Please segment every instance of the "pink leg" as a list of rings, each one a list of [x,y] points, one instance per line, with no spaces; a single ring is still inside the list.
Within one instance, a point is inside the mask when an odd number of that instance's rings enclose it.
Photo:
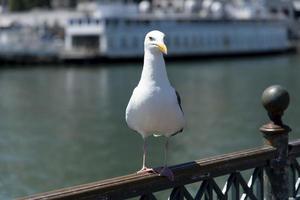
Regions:
[[[169,146],[168,148],[169,144],[168,145],[169,141],[169,137],[168,136],[165,146],[165,160],[164,167],[160,170],[159,171],[159,175],[164,176],[166,176],[169,180],[174,181],[174,175],[170,168],[168,168],[167,163],[168,150]]]
[[[143,164],[141,170],[140,169],[137,173],[139,174],[140,173],[155,173],[155,171],[151,168],[146,167],[146,159],[147,147],[146,138],[143,138],[144,142],[143,143]]]

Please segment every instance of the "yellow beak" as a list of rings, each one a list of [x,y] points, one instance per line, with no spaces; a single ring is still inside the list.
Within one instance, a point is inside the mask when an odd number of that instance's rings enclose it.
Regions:
[[[163,43],[158,43],[157,45],[161,52],[164,52],[162,53],[167,54],[167,48],[165,44]]]

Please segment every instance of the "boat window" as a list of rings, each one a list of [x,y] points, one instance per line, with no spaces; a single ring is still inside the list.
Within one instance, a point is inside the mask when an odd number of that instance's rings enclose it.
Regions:
[[[221,43],[221,38],[219,34],[217,34],[216,36],[215,34],[214,40],[216,44],[216,46],[219,46],[222,42]],[[243,41],[242,40],[242,42],[243,42]]]
[[[126,26],[130,26],[131,25],[131,21],[130,20],[126,20],[124,21]]]
[[[278,13],[278,9],[273,7],[273,8],[270,9],[270,12],[274,14],[277,14]]]
[[[99,35],[74,35],[72,38],[72,43],[74,48],[83,49],[88,50],[86,51],[91,51],[98,50],[99,48]]]
[[[125,36],[121,38],[121,43],[120,41],[121,48],[127,48],[128,46],[127,36],[126,38]]]
[[[87,18],[86,22],[87,20],[87,24],[90,24],[91,23],[91,19],[89,18]]]
[[[209,47],[212,48],[214,46],[214,42],[212,37],[214,37],[210,34],[208,38],[207,37]]]
[[[108,48],[113,49],[114,47],[114,42],[113,38],[109,37],[108,40]]]
[[[132,42],[132,46],[135,48],[139,47],[139,38],[140,37],[134,36]]]
[[[150,21],[149,20],[145,20],[143,21],[145,25],[150,25]]]
[[[223,45],[226,47],[230,46],[230,39],[228,35],[224,35],[223,40]]]
[[[116,26],[118,25],[118,20],[116,19],[112,19],[111,21],[111,25]]]
[[[197,36],[196,35],[192,35],[191,38],[191,43],[193,47],[196,47],[198,45]]]
[[[177,19],[176,21],[178,24],[185,23],[185,21],[181,19]]]
[[[185,47],[189,47],[189,38],[188,37],[184,37],[183,42],[183,43]]]
[[[209,40],[209,44],[212,48],[214,46],[215,40],[214,42],[214,37],[212,33],[208,34],[211,36],[207,39]]]
[[[203,44],[202,37],[200,35],[198,38],[197,36],[196,42],[198,46],[202,46]]]
[[[177,36],[175,36],[174,39],[174,46],[179,47],[180,45],[180,38]]]
[[[105,24],[106,26],[110,26],[111,24],[111,20],[109,19],[105,19]]]

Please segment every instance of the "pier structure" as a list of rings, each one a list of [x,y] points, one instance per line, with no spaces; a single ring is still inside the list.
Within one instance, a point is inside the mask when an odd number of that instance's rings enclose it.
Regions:
[[[199,200],[203,199],[207,200],[216,199],[247,200],[245,199],[258,200],[276,200],[299,199],[300,181],[300,167],[297,159],[300,157],[300,140],[288,142],[288,135],[291,130],[289,126],[284,123],[282,119],[283,114],[289,103],[289,94],[283,87],[276,85],[268,88],[263,92],[262,99],[263,104],[267,111],[270,121],[260,128],[264,144],[256,148],[250,149],[198,160],[173,166],[171,168],[174,173],[174,181],[169,180],[156,174],[132,174],[101,181],[57,190],[18,199],[21,200],[40,200],[45,199],[50,200],[64,200],[68,199],[85,200],[111,200],[128,199],[137,197],[141,200],[152,200],[159,199],[156,193],[162,191],[168,191],[170,200]],[[197,190],[193,192],[189,188],[189,184],[197,184]],[[221,185],[217,179],[221,177],[226,180],[224,185]],[[245,172],[250,172],[251,175],[248,181],[245,177]],[[255,134],[259,137],[260,134]]]

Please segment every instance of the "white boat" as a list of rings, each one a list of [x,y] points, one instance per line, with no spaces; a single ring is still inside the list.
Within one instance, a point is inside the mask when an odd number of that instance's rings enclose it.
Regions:
[[[22,26],[22,25],[9,22],[4,24],[3,21],[0,21],[0,60],[16,60],[14,61],[23,60],[29,60],[33,58],[37,59],[49,60],[58,58],[59,51],[63,48],[62,41],[54,38],[41,37],[47,35],[40,32],[42,30],[38,30],[31,27]]]
[[[142,57],[143,53],[143,42],[145,34],[150,30],[157,29],[166,33],[166,40],[168,48],[168,56],[172,57],[179,56],[194,56],[243,54],[279,52],[288,50],[293,48],[288,36],[288,27],[285,19],[279,19],[269,15],[264,9],[259,12],[248,6],[238,7],[233,4],[222,5],[212,1],[212,5],[208,8],[198,7],[194,0],[189,3],[179,7],[167,6],[173,8],[166,10],[158,6],[143,2],[139,5],[133,4],[120,4],[94,5],[92,14],[85,17],[71,19],[66,27],[65,34],[65,58],[87,58],[94,57],[117,58],[131,58]],[[154,1],[154,4],[158,2],[167,2],[166,1]]]

